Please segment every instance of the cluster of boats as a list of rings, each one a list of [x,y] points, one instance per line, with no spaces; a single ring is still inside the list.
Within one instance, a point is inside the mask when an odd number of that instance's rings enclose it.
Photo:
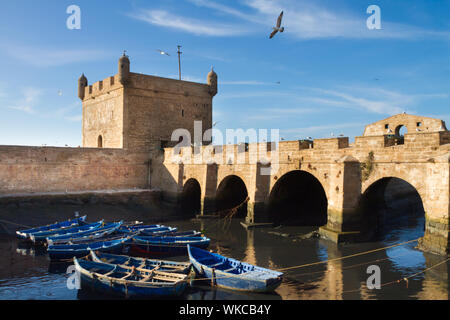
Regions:
[[[123,221],[106,223],[102,220],[94,223],[86,223],[86,215],[62,222],[16,232],[18,237],[35,245],[45,246],[51,260],[69,261],[74,263],[82,284],[97,290],[118,294],[128,297],[180,296],[190,283],[190,275],[195,274],[197,279],[208,280],[213,285],[234,290],[261,292],[273,291],[282,281],[282,273],[248,264],[204,250],[209,246],[211,240],[197,231],[178,231],[177,228],[157,224],[153,225],[145,225],[139,222],[124,223]],[[189,256],[189,262],[178,262],[165,260],[149,259],[149,255]]]

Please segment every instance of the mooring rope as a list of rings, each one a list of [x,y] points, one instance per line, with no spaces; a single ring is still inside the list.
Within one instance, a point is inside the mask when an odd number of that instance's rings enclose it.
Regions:
[[[0,219],[0,222],[2,222],[10,224],[24,227],[28,228],[32,228],[33,227],[25,225],[17,223],[16,223],[9,221]]]
[[[419,240],[419,238],[417,239],[411,240],[396,244],[366,251],[337,258],[316,262],[310,263],[294,266],[283,268],[274,269],[274,271],[278,271],[280,272],[303,268],[305,267],[317,265],[346,259],[358,256],[360,256],[372,253],[377,252],[391,248],[400,246],[408,244]],[[220,279],[232,277],[233,276],[225,276],[221,277],[215,277],[215,279]],[[212,280],[209,278],[198,278],[194,280]],[[320,272],[324,272],[326,271],[322,271]],[[366,264],[368,263],[363,263]]]
[[[380,285],[382,287],[394,284],[402,283],[400,282],[405,281],[408,289],[408,287],[409,279],[423,273],[447,262],[450,261],[450,258],[448,258],[434,265],[416,273],[406,277],[396,280],[384,283]],[[347,290],[342,292],[342,294],[346,293],[359,292],[362,288],[361,286],[360,288],[352,290]]]
[[[337,258],[322,261],[305,264],[296,266],[289,267],[277,269],[276,271],[287,271],[289,270],[302,268],[315,265],[324,264],[330,262],[342,260],[354,257],[368,254],[399,246],[400,246],[414,242],[419,240],[420,238],[412,240],[411,240],[396,244],[371,250],[366,251]]]
[[[383,258],[378,259],[361,263],[355,264],[340,268],[342,270],[352,269],[353,268],[369,264],[381,262],[395,258],[401,257],[406,255],[409,253],[405,253],[403,254],[394,256]],[[316,274],[327,273],[334,271],[336,270],[322,270],[320,271],[309,272],[305,273],[295,274],[296,278],[298,276],[303,276]]]

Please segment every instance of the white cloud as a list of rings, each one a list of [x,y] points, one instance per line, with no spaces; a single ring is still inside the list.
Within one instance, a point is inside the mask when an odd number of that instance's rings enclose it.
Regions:
[[[29,87],[22,90],[22,95],[16,102],[9,105],[8,108],[15,110],[21,111],[30,114],[34,114],[35,112],[34,108],[39,98],[42,94],[42,90],[36,88],[30,87]]]
[[[377,87],[368,87],[342,86],[337,89],[305,88],[318,93],[322,96],[320,97],[312,97],[311,100],[315,100],[333,106],[351,108],[368,111],[372,113],[392,115],[404,112],[414,113],[414,109],[420,101],[432,98],[448,98],[448,95],[439,93],[435,94],[420,94],[422,93],[409,94],[398,92]]]
[[[199,0],[187,0],[190,2],[198,6],[213,9],[222,13],[228,14],[235,17],[251,22],[264,24],[265,23],[262,17],[258,16],[254,14],[248,14],[231,7],[213,1]]]
[[[223,85],[257,85],[255,86],[262,85],[276,85],[276,83],[274,82],[266,82],[250,80],[243,80],[239,81],[221,81],[220,84]]]
[[[105,51],[93,49],[92,50],[86,49],[72,49],[50,48],[43,48],[23,46],[5,45],[1,47],[10,57],[36,67],[48,67],[59,66],[73,63],[98,60],[102,59],[111,54]]]
[[[233,24],[224,24],[189,18],[173,14],[163,10],[142,10],[138,13],[130,14],[131,17],[148,23],[154,25],[179,30],[196,35],[209,36],[226,36],[241,35],[249,32],[241,26],[237,26]]]
[[[274,20],[273,16],[284,9],[284,16],[283,18],[287,34],[292,34],[298,39],[333,38],[339,37],[346,38],[407,38],[411,39],[429,37],[443,37],[450,40],[450,31],[444,32],[423,29],[419,27],[390,22],[382,19],[382,30],[369,30],[366,26],[366,20],[369,16],[364,10],[358,15],[338,9],[334,6],[332,8],[309,1],[301,0],[282,0],[278,1],[262,0],[244,0],[244,3],[256,10],[260,14],[265,15],[269,21]]]
[[[336,135],[340,134],[337,129],[354,128],[360,127],[363,128],[364,126],[365,125],[360,122],[351,122],[347,123],[341,123],[331,124],[316,126],[312,126],[300,128],[281,129],[281,132],[289,134],[292,134],[300,136],[326,131],[331,131],[330,133],[334,131]]]
[[[364,10],[357,14],[323,4],[305,0],[280,0],[276,1],[268,0],[241,0],[241,4],[252,10],[250,14],[215,1],[197,0],[187,0],[197,6],[208,8],[220,13],[234,17],[255,24],[259,24],[267,27],[267,32],[270,32],[271,28],[275,23],[279,12],[284,11],[284,15],[283,20],[287,37],[292,36],[298,39],[352,38],[356,39],[373,38],[412,39],[430,37],[438,37],[450,40],[450,31],[440,31],[426,30],[420,27],[411,26],[392,22],[382,19],[382,30],[369,30],[366,26],[366,21],[369,16]],[[258,29],[263,32],[263,28]]]
[[[68,116],[63,118],[67,120],[69,121],[76,122],[81,122],[82,118],[82,115],[77,115],[73,116]]]
[[[262,109],[260,113],[255,114],[253,113],[247,116],[243,117],[245,123],[246,122],[256,120],[271,120],[283,118],[287,119],[291,119],[296,116],[302,116],[319,112],[321,111],[318,109],[298,107],[299,108],[268,108]]]

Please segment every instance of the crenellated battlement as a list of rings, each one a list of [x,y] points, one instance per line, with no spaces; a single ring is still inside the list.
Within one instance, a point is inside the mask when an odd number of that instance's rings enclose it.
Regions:
[[[217,91],[217,76],[213,70],[209,73],[205,83],[198,83],[130,72],[130,61],[127,55],[122,55],[119,60],[117,74],[89,85],[87,79],[83,74],[78,81],[79,96],[83,103],[83,147],[125,148],[151,151],[166,146],[171,137],[173,130],[177,128],[184,128],[194,133],[194,121],[202,121],[203,132],[212,127],[212,100]]]
[[[84,88],[85,95],[83,100],[87,100],[98,97],[100,95],[107,94],[114,90],[118,89],[123,87],[123,85],[119,82],[118,75],[115,75],[94,83]]]

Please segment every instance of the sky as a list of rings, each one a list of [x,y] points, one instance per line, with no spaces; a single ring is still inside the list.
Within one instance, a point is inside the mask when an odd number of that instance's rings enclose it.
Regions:
[[[395,1],[333,0],[130,0],[113,1],[89,0],[15,0],[2,3],[0,14],[0,145],[75,146],[81,145],[81,102],[77,96],[77,80],[83,72],[91,84],[117,73],[117,60],[125,49],[130,57],[131,71],[170,78],[178,78],[177,44],[182,46],[182,71],[184,80],[204,83],[212,65],[218,75],[219,91],[213,102],[213,121],[218,129],[279,129],[282,139],[325,138],[342,134],[351,138],[362,135],[365,125],[402,112],[443,119],[450,123],[450,19],[450,0],[399,0]],[[81,11],[81,29],[67,29],[67,7],[77,4]],[[372,15],[366,11],[371,4],[379,6],[381,14],[381,29],[368,30],[366,20]],[[268,38],[282,9],[284,32]],[[170,56],[159,54],[158,49],[168,52]]]

